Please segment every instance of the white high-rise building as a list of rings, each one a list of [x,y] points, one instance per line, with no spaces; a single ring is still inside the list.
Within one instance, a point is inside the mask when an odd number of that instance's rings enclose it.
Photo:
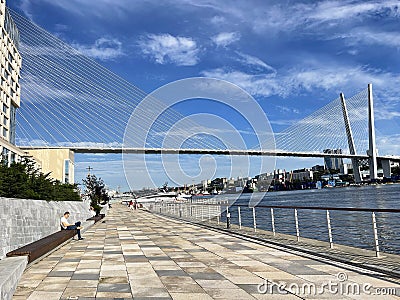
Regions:
[[[15,146],[16,115],[16,111],[20,106],[20,87],[19,83],[22,60],[21,56],[18,50],[19,44],[19,32],[6,7],[5,0],[0,0],[0,26],[1,30],[0,37],[0,63],[1,67],[0,74],[0,159],[8,164],[19,160],[25,153]]]

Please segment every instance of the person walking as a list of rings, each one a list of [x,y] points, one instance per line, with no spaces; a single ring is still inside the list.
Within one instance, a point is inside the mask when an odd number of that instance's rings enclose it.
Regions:
[[[79,222],[79,221],[74,224],[70,224],[67,219],[69,218],[70,214],[68,211],[64,213],[63,217],[61,217],[60,223],[62,230],[77,230],[78,240],[83,240],[83,238],[81,236],[80,230],[84,228],[81,226],[81,222]]]
[[[134,204],[132,200],[130,200],[129,203],[128,207],[132,210],[134,209],[134,206],[133,208]]]

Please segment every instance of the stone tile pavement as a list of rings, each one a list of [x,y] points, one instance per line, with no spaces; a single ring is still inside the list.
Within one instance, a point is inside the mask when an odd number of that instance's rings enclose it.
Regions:
[[[103,223],[98,223],[86,231],[83,241],[72,241],[26,270],[12,299],[44,300],[67,299],[272,299],[400,299],[392,294],[400,295],[400,285],[396,280],[384,277],[362,270],[312,259],[272,247],[266,246],[194,225],[158,216],[143,210],[132,211],[121,205],[115,204]]]

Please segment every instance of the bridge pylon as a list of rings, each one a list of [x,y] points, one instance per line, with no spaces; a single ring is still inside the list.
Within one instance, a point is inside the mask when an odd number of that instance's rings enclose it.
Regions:
[[[374,113],[373,95],[372,90],[372,83],[368,84],[368,121],[369,143],[369,148],[366,154],[370,157],[369,158],[370,180],[374,180],[377,179],[377,155],[375,130]]]
[[[348,143],[349,149],[351,155],[356,155],[356,150],[352,131],[351,126],[349,119],[347,107],[345,98],[343,93],[340,93],[341,104],[342,108],[343,116],[345,124]],[[360,183],[362,181],[361,178],[359,162],[360,161],[356,158],[352,158],[351,161],[352,161],[354,178],[356,183]]]

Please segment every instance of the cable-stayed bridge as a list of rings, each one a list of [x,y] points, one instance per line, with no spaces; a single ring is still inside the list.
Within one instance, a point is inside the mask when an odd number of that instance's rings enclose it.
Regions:
[[[144,101],[148,94],[81,53],[59,39],[18,14],[11,12],[20,32],[21,39],[20,50],[23,60],[21,84],[21,107],[18,111],[17,144],[24,149],[46,148],[50,149],[63,148],[70,149],[77,153],[125,153],[148,154],[200,154],[268,156],[319,157],[331,157],[350,158],[357,169],[360,160],[369,160],[371,168],[371,178],[375,178],[377,160],[398,160],[400,157],[383,157],[377,156],[374,125],[372,87],[364,90],[351,98],[345,99],[343,95],[283,131],[270,136],[259,136],[257,142],[245,142],[241,148],[236,145],[217,138],[204,129],[208,124],[201,124],[186,118],[172,106],[166,105],[162,99],[154,98]],[[133,137],[128,143],[124,139],[129,121],[135,122],[134,137],[146,131],[146,139],[137,141]],[[161,109],[161,113],[147,126],[148,121],[156,107]],[[169,144],[177,147],[169,147],[164,144],[167,137],[171,140]],[[137,111],[135,120],[130,120],[133,111]],[[175,127],[184,118],[185,126]],[[340,152],[324,151],[328,149],[340,149]],[[182,141],[182,136],[187,138]]]

